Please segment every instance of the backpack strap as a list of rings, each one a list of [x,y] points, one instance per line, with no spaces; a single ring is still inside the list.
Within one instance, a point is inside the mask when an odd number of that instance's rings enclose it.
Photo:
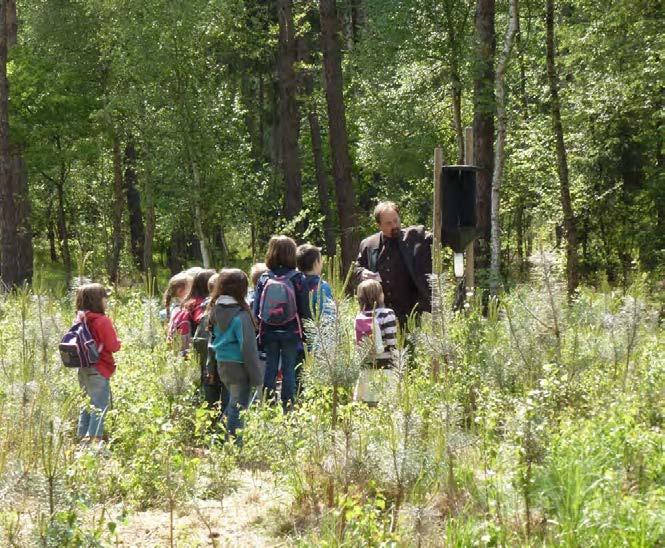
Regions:
[[[78,311],[75,323],[78,322],[82,323],[88,330],[92,338],[94,339],[94,335],[92,331],[92,323],[88,320],[87,315],[88,310],[82,310]],[[101,342],[99,342],[95,339],[96,344],[100,355],[105,345]]]
[[[292,280],[300,272],[297,270],[293,270],[286,278],[293,286],[294,292],[294,296],[296,303],[296,317],[295,317],[297,324],[297,332],[301,339],[304,337],[304,332],[301,321],[300,316],[297,309],[298,302],[298,298],[295,292],[295,285]]]

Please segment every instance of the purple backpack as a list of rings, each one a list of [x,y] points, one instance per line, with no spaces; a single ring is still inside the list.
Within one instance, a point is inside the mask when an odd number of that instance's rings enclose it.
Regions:
[[[59,345],[59,350],[64,367],[79,368],[85,368],[95,366],[99,359],[102,348],[97,345],[88,327],[84,314],[79,314],[73,325],[63,337]]]
[[[295,289],[291,278],[298,272],[292,272],[282,276],[275,276],[271,273],[262,291],[259,306],[259,319],[264,323],[271,326],[283,326],[298,318]]]

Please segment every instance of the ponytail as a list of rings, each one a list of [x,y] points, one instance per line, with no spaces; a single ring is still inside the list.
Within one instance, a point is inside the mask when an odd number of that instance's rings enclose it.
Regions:
[[[166,317],[167,321],[170,320],[171,312],[171,304],[174,295],[178,290],[189,287],[193,279],[191,275],[186,272],[182,272],[175,275],[170,279],[167,287],[164,293],[163,300],[164,298],[164,305],[166,309]]]

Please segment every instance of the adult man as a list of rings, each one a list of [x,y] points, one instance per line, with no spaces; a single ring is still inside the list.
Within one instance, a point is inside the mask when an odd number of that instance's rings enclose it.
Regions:
[[[422,225],[401,229],[398,205],[392,202],[381,202],[375,207],[374,216],[380,231],[361,242],[355,269],[356,280],[376,279],[381,282],[384,291],[385,305],[395,311],[401,326],[405,328],[407,316],[414,310],[418,314],[425,311],[431,311],[431,293],[428,277],[432,270],[432,260],[431,256],[432,236]]]

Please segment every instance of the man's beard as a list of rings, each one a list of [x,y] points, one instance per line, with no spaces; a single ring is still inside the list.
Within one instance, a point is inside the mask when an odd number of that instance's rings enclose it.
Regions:
[[[391,230],[391,235],[390,237],[394,239],[400,237],[401,233],[401,227],[396,227]]]

